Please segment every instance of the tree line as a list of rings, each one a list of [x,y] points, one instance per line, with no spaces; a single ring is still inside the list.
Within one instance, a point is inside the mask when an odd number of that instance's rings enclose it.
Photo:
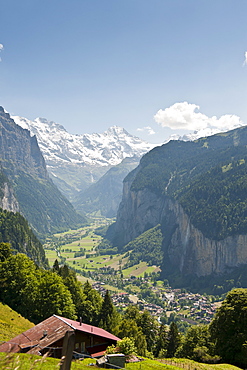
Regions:
[[[42,245],[29,226],[25,218],[18,212],[14,213],[0,208],[0,242],[11,243],[12,248],[17,252],[24,253],[34,260],[38,265],[43,267],[48,268],[48,262],[45,256],[45,253]]]
[[[103,298],[88,282],[82,284],[77,280],[75,272],[66,265],[59,266],[57,259],[52,269],[46,270],[39,267],[28,257],[21,253],[14,254],[9,243],[0,243],[0,301],[8,305],[30,321],[37,323],[54,314],[77,320],[81,317],[83,322],[103,328],[124,340],[122,344],[127,345],[131,341],[133,351],[140,356],[160,358],[169,357],[183,357],[198,361],[210,363],[222,361],[244,367],[247,363],[247,289],[240,288],[230,291],[210,324],[206,325],[191,326],[183,336],[179,331],[177,324],[171,321],[169,326],[159,322],[147,310],[141,311],[137,305],[129,305],[123,313],[119,313],[113,303],[109,292],[107,290]]]

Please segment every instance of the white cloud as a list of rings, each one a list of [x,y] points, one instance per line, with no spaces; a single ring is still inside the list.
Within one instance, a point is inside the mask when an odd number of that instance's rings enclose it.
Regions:
[[[199,112],[200,107],[195,104],[191,104],[187,102],[182,102],[180,103],[176,103],[168,108],[164,110],[160,109],[154,116],[155,121],[163,127],[168,127],[174,130],[182,129],[187,130],[192,130],[196,131],[208,129],[217,129],[217,131],[227,131],[244,125],[244,124],[237,115],[224,115],[219,118],[215,116],[209,117],[206,115]]]
[[[245,59],[243,65],[246,65],[247,63],[247,52],[245,52]]]
[[[146,126],[142,128],[137,128],[137,131],[142,132],[146,131],[148,135],[154,135],[155,133],[155,132],[150,126]]]
[[[4,48],[3,44],[0,44],[0,53]],[[1,58],[0,56],[0,63],[2,59]]]

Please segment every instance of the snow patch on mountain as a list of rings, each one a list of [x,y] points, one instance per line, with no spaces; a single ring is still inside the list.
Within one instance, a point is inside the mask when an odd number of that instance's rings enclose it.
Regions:
[[[39,145],[48,166],[53,166],[57,164],[63,164],[68,163],[72,164],[104,166],[115,165],[119,164],[124,158],[137,156],[140,157],[157,145],[147,143],[137,137],[131,135],[123,128],[116,126],[111,127],[106,131],[102,133],[98,133],[78,135],[68,133],[62,125],[43,118],[37,118],[33,121],[17,116],[13,116],[14,121],[21,127],[30,131],[31,135],[36,135]]]
[[[189,141],[194,141],[198,139],[204,137],[208,137],[222,132],[226,132],[229,130],[217,128],[205,128],[203,129],[194,131],[187,134],[182,135],[176,134],[171,135],[167,141],[164,143],[166,143],[172,140]]]

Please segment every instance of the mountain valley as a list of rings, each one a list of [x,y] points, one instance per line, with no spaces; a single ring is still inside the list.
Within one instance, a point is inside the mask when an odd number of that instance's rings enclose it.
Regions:
[[[75,192],[73,175],[70,183],[61,178],[57,181],[69,190],[80,212],[91,214],[91,219],[80,216],[50,178],[35,135],[16,124],[2,107],[0,113],[1,130],[0,134],[1,146],[0,198],[2,209],[0,216],[1,231],[0,236],[0,300],[35,324],[55,313],[73,319],[83,316],[83,323],[95,325],[119,336],[124,341],[130,338],[138,355],[153,358],[183,357],[208,363],[226,361],[235,364],[245,364],[246,360],[241,350],[242,342],[238,341],[237,355],[232,357],[216,345],[222,331],[215,333],[229,300],[236,296],[241,308],[245,301],[247,281],[246,181],[247,161],[247,131],[246,127],[189,142],[173,141],[147,151],[140,160],[140,152],[136,153],[131,149],[128,156],[119,159],[119,163],[106,163],[107,154],[105,150],[100,154],[97,148],[94,153],[105,165],[96,164],[103,171],[97,182]],[[64,150],[66,140],[62,140],[61,155],[57,163],[57,148],[53,167],[61,167],[65,177],[77,172],[76,153],[74,158],[68,155],[73,149]],[[109,140],[116,138],[115,146],[121,135],[129,136],[122,128],[111,128],[105,136]],[[86,168],[93,177],[91,156],[86,164],[82,156],[80,166]],[[66,175],[63,162],[73,163],[74,169],[70,167]],[[43,247],[37,237],[47,240]],[[54,139],[61,143],[61,137],[55,134]],[[119,205],[123,179],[122,201]],[[235,287],[228,295],[225,299],[225,293]],[[51,137],[50,127],[47,133]]]
[[[129,171],[138,165],[140,157],[155,146],[146,142],[138,138],[131,135],[121,127],[115,126],[111,127],[106,131],[100,134],[98,133],[78,135],[70,134],[61,125],[43,118],[38,118],[32,121],[22,117],[13,116],[14,121],[21,127],[30,131],[31,135],[36,137],[45,160],[49,174],[53,181],[64,195],[71,201],[75,209],[83,213],[88,212],[100,211],[106,217],[110,214],[116,215],[118,204],[121,200],[122,186],[122,181]],[[95,202],[95,195],[92,203],[92,195],[95,191],[106,192],[103,181],[112,182],[110,194],[99,202]],[[113,172],[110,170],[116,166],[121,166],[124,168],[119,170],[112,183]],[[108,200],[116,198],[115,202],[108,209]]]
[[[2,121],[11,125],[31,142],[29,158],[26,153],[18,156],[13,150],[10,155],[4,143],[5,134],[2,134],[3,152],[3,188],[2,204],[7,209],[21,212],[28,220],[36,233],[42,235],[59,231],[61,224],[57,218],[57,230],[48,226],[42,221],[42,233],[38,230],[33,220],[38,220],[33,208],[38,209],[36,202],[45,209],[49,209],[40,198],[42,192],[47,200],[52,193],[53,203],[58,197],[53,195],[52,185],[45,167],[47,166],[49,173],[81,214],[97,214],[111,218],[117,216],[116,222],[109,228],[105,236],[109,244],[108,249],[112,249],[121,253],[128,250],[127,243],[134,242],[133,246],[129,247],[132,251],[130,261],[153,259],[149,251],[146,256],[141,250],[145,239],[152,239],[152,230],[160,225],[161,235],[160,252],[155,252],[159,258],[163,278],[169,278],[170,282],[177,280],[179,276],[187,281],[193,275],[201,278],[213,275],[230,274],[242,265],[247,264],[246,234],[246,201],[245,178],[247,158],[246,149],[247,135],[245,127],[192,141],[175,140],[154,148],[145,154],[152,146],[129,134],[123,129],[116,126],[101,134],[71,135],[60,125],[45,119],[28,120],[17,116],[13,117],[17,125],[13,125],[13,120],[2,110]],[[65,227],[77,227],[87,219],[78,216],[67,200],[63,198],[70,209],[69,223],[63,218]],[[49,223],[52,224],[56,218],[49,213]],[[33,189],[36,194],[34,200],[29,204]],[[148,237],[137,239],[150,229]],[[59,209],[58,203],[53,207],[49,207],[54,211]],[[30,159],[21,162],[22,155]],[[42,148],[44,159],[39,151],[38,146]],[[15,168],[7,163],[18,163]],[[41,179],[34,184],[34,177]],[[21,144],[15,141],[16,148]]]

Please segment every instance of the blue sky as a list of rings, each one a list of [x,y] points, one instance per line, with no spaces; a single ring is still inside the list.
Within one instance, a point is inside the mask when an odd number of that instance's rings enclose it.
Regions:
[[[153,143],[163,142],[173,133],[183,133],[213,126],[232,128],[247,122],[247,66],[245,62],[247,47],[247,0],[241,0],[66,0],[0,0],[0,104],[13,115],[18,115],[31,119],[43,117],[61,124],[71,133],[83,133],[102,132],[112,125],[120,125],[131,133]]]

